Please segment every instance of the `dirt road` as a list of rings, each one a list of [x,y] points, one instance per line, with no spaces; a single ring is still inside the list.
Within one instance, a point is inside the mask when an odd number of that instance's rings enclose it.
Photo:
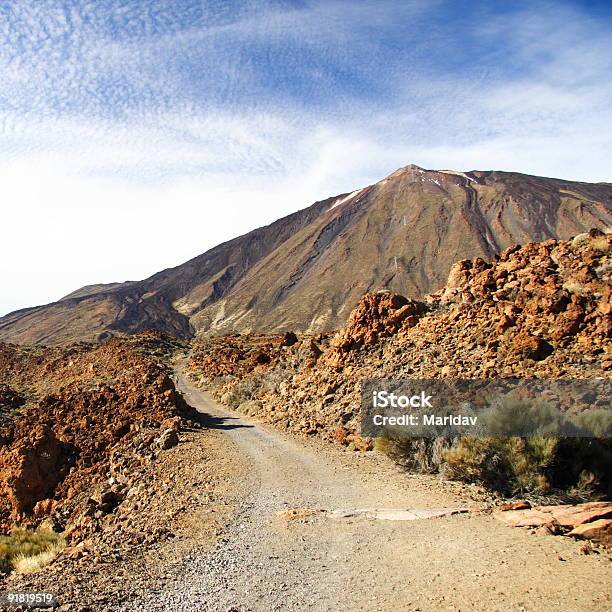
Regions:
[[[359,455],[317,444],[303,443],[223,408],[180,378],[179,385],[189,403],[209,416],[209,426],[224,430],[229,450],[247,458],[250,468],[242,484],[244,495],[236,514],[212,549],[186,559],[180,574],[164,588],[126,606],[130,610],[582,610],[611,609],[611,578],[609,560],[603,555],[580,556],[577,543],[570,539],[536,534],[505,526],[486,514],[460,514],[448,517],[398,521],[367,518],[354,510],[457,508],[475,504],[468,489],[425,476],[409,477],[401,473],[384,457],[371,453]]]

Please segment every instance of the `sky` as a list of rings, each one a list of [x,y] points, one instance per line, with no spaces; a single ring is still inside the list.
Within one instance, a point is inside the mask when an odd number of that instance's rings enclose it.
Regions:
[[[199,0],[4,0],[0,12],[0,313],[52,301],[86,284],[140,279],[193,257],[216,245],[326,197],[354,190],[377,181],[410,162],[428,168],[509,170],[593,182],[612,180],[612,4],[608,1],[388,0]]]

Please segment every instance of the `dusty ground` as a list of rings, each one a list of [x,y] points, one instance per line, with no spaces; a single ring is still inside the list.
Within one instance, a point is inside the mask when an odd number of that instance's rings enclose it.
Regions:
[[[227,410],[180,378],[179,385],[188,402],[206,415],[206,428],[180,432],[181,443],[151,465],[150,482],[143,482],[136,513],[148,519],[140,544],[111,549],[102,541],[86,542],[82,553],[61,556],[53,565],[30,577],[10,580],[7,588],[55,592],[65,610],[222,610],[539,610],[611,610],[610,558],[605,553],[580,555],[578,541],[508,527],[483,511],[415,521],[380,520],[353,514],[355,510],[458,508],[482,509],[491,504],[492,498],[479,488],[441,481],[435,476],[407,476],[382,454],[353,452],[315,439],[300,440]],[[129,515],[118,520],[127,533],[133,530],[131,505]],[[159,530],[172,535],[160,538],[155,535]]]
[[[483,506],[485,501],[477,490],[421,476],[408,478],[383,457],[368,453],[359,456],[327,446],[308,445],[224,409],[181,379],[180,385],[189,403],[211,416],[211,422],[222,431],[231,457],[236,449],[251,465],[239,482],[240,499],[235,516],[227,524],[217,542],[207,550],[195,549],[165,573],[165,579],[144,597],[124,601],[123,610],[476,610],[604,610],[612,608],[610,560],[605,554],[580,555],[578,542],[505,526],[483,512],[432,519],[409,521],[374,520],[361,517],[334,518],[323,512],[288,520],[277,515],[288,509],[333,510]]]
[[[13,577],[4,587],[10,590],[42,591],[55,593],[64,610],[108,610],[119,602],[131,601],[162,585],[167,578],[180,571],[184,558],[195,551],[200,552],[213,544],[233,515],[241,498],[240,475],[248,471],[249,464],[220,430],[213,427],[180,432],[181,444],[165,452],[162,460],[152,465],[146,481],[141,483],[136,504],[124,518],[117,517],[127,536],[140,529],[139,543],[117,542],[115,526],[112,538],[97,538],[83,541],[81,546],[68,548],[51,566],[36,574],[24,577]]]

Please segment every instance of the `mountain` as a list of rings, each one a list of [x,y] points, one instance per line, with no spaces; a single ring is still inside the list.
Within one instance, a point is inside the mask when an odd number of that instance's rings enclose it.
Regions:
[[[305,209],[218,246],[180,266],[162,271],[143,281],[85,287],[52,304],[20,310],[0,319],[0,340],[22,343],[58,344],[76,340],[100,340],[112,335],[154,329],[184,337],[200,334],[267,332],[289,330],[317,332],[339,328],[365,292],[384,288],[416,298],[442,287],[455,260],[480,257],[487,259],[512,244],[551,239],[566,239],[589,229],[610,227],[612,219],[612,183],[593,184],[494,171],[432,171],[412,165],[401,168],[376,184],[318,202]]]

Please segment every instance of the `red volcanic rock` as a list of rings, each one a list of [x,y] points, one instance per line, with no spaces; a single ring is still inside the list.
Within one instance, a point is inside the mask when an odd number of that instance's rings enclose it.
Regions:
[[[351,314],[344,330],[337,335],[332,342],[333,350],[329,357],[331,364],[340,362],[339,355],[359,348],[364,345],[372,344],[383,338],[390,336],[398,332],[401,327],[405,329],[415,325],[420,316],[424,314],[427,308],[424,303],[408,299],[400,295],[386,292],[366,293]]]
[[[612,517],[612,502],[587,502],[587,503],[575,505],[543,506],[539,507],[540,510],[550,513],[560,526],[570,528],[574,528],[585,523],[589,523],[598,519],[606,519]]]
[[[521,510],[530,509],[532,506],[530,502],[525,500],[521,500],[519,501],[511,502],[501,505],[498,510],[504,512],[504,511]]]
[[[574,537],[590,539],[606,546],[612,546],[612,502],[589,502],[581,504],[573,505],[541,506],[527,509],[513,508],[507,511],[501,511],[493,513],[494,517],[513,527],[544,527],[549,532],[554,534],[568,532],[567,534]]]
[[[190,365],[196,369],[206,371],[211,377],[234,376],[244,376],[256,369],[262,370],[276,364],[282,353],[284,348],[293,346],[291,332],[287,334],[264,336],[230,336],[203,340],[196,348],[190,358]]]
[[[55,500],[47,498],[39,501],[35,504],[32,513],[37,518],[46,516],[52,513],[57,504]]]
[[[387,292],[365,294],[343,327],[331,339],[303,336],[296,345],[282,351],[269,348],[270,336],[229,337],[197,341],[190,365],[196,381],[202,381],[220,399],[238,386],[240,399],[251,412],[266,421],[301,434],[313,433],[348,447],[351,436],[359,434],[362,381],[370,378],[489,378],[493,377],[580,378],[605,377],[612,369],[610,342],[612,331],[612,235],[594,232],[566,241],[554,240],[510,247],[487,262],[480,258],[460,261],[452,267],[447,286],[425,298],[424,304]],[[271,363],[257,366],[248,356],[260,349],[273,356]],[[548,524],[552,517],[539,515],[540,524]]]
[[[26,380],[46,369],[46,376],[40,384],[60,388],[45,396],[2,430],[2,444],[0,448],[0,532],[7,531],[15,520],[22,519],[38,522],[46,516],[58,513],[65,518],[78,510],[94,488],[102,486],[110,473],[115,473],[126,483],[131,474],[157,453],[178,443],[177,434],[183,419],[196,420],[198,416],[185,403],[161,365],[136,352],[120,341],[112,341],[101,347],[84,346],[40,351],[34,358],[27,351],[14,348],[4,353],[11,355],[16,381]],[[100,511],[111,511],[114,505],[107,499],[100,503]],[[107,380],[91,379],[92,367]],[[161,444],[154,444],[159,436]]]
[[[573,537],[592,540],[609,548],[612,548],[612,519],[598,519],[591,522],[579,525],[567,534]]]
[[[49,492],[53,490],[60,477],[58,469],[61,461],[62,451],[60,443],[51,428],[46,425],[33,425],[25,437],[19,437],[11,446],[0,448],[0,491],[10,504],[14,519],[31,510],[36,502],[48,496]]]
[[[512,353],[518,357],[536,360],[540,360],[546,358],[552,352],[553,347],[541,338],[531,334],[525,330],[521,330],[512,340],[510,348]]]

